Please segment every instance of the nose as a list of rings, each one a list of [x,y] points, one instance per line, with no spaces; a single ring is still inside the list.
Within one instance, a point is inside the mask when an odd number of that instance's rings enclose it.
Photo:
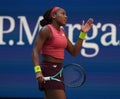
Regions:
[[[67,19],[67,15],[65,15],[66,20]]]

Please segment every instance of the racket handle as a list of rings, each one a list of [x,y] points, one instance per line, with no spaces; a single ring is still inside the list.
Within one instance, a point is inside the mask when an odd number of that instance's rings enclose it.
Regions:
[[[50,77],[44,77],[45,82],[46,81],[50,80]]]

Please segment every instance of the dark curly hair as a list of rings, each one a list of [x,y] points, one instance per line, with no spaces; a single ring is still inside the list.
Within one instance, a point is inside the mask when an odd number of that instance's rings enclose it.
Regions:
[[[53,8],[52,8],[48,10],[43,14],[43,18],[40,22],[40,24],[42,27],[46,25],[51,23],[52,21],[52,17],[51,19],[50,14]]]

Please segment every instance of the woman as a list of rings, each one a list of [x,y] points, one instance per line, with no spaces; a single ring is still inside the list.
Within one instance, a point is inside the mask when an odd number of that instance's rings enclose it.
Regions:
[[[46,81],[45,83],[44,76],[48,76],[56,74],[62,67],[62,63],[64,58],[64,49],[66,49],[72,56],[76,56],[79,52],[81,47],[82,47],[83,40],[84,40],[87,33],[91,28],[93,23],[93,19],[90,18],[86,23],[82,22],[81,31],[77,41],[75,45],[72,45],[71,41],[67,37],[65,32],[61,26],[63,26],[66,24],[67,18],[66,13],[64,9],[59,7],[54,7],[47,11],[46,11],[40,23],[42,27],[36,39],[33,49],[32,58],[34,66],[34,69],[36,74],[36,78],[38,81],[39,88],[40,90],[44,90],[45,94],[45,95],[44,99],[66,99],[65,91],[65,87],[63,83],[62,82],[52,81]],[[41,52],[42,58],[43,59],[39,59],[39,55]],[[64,79],[63,76],[62,79]]]

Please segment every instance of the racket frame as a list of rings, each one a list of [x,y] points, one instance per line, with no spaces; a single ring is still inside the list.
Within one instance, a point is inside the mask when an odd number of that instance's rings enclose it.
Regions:
[[[74,63],[69,63],[71,64],[64,65],[61,70],[57,73],[55,75],[51,76],[44,77],[44,80],[47,81],[54,80],[59,82],[63,82],[66,86],[71,87],[79,87],[83,85],[85,83],[86,79],[86,75],[85,70],[81,65]],[[62,77],[62,73],[64,69],[65,68],[71,65],[78,66],[82,72],[83,76],[83,80],[79,86],[72,86],[68,84],[67,84],[63,81],[59,79],[55,78],[56,77],[59,75],[61,77]]]

